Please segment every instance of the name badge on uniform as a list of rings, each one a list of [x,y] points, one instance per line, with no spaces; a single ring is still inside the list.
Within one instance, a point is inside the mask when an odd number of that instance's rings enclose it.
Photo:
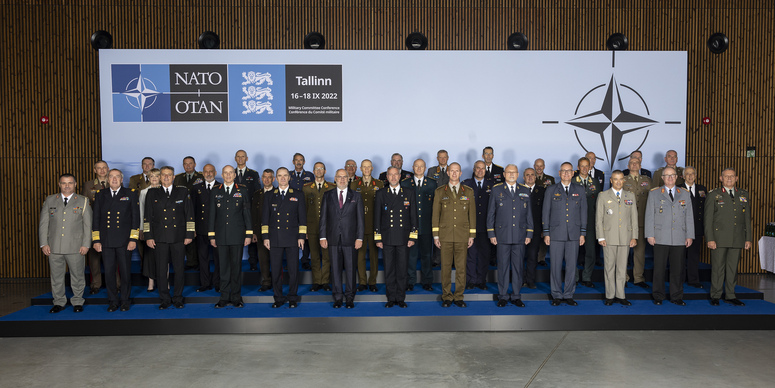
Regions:
[[[223,195],[219,194],[214,197],[217,199],[222,199],[223,197]]]
[[[450,198],[448,197],[443,197],[442,200],[446,200]]]
[[[310,181],[311,178],[309,177],[304,177],[303,180],[306,181]]]
[[[182,203],[183,203],[183,200],[177,200],[175,203],[177,204]]]
[[[722,200],[721,200],[716,203],[719,205],[723,205],[726,203]]]
[[[526,193],[521,193],[520,192],[519,197],[525,198],[530,196]]]

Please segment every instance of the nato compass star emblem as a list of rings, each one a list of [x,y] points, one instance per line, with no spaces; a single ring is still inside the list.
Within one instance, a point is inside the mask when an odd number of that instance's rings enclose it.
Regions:
[[[142,74],[138,77],[130,80],[126,86],[125,91],[120,93],[126,97],[128,103],[135,108],[140,109],[141,112],[150,107],[155,103],[158,95],[162,94],[151,80],[142,76]]]
[[[624,136],[639,136],[627,144],[639,144],[635,148],[622,153],[625,156],[618,159],[623,160],[628,158],[631,153],[640,149],[646,141],[650,132],[648,128],[661,123],[651,118],[651,113],[645,99],[632,87],[617,81],[613,74],[608,82],[594,86],[583,96],[577,105],[573,117],[563,123],[575,127],[574,134],[581,148],[586,152],[590,152],[590,136],[579,136],[579,132],[593,134],[593,138],[598,138],[602,144],[603,155],[596,155],[598,160],[606,161],[612,170],[617,159]],[[664,124],[681,125],[681,121],[665,121]],[[543,121],[543,124],[559,124],[559,121]],[[584,137],[587,144],[582,141]]]

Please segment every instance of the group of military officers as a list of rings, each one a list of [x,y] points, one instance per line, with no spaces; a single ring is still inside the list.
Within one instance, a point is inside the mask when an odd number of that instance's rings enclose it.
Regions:
[[[161,309],[185,307],[182,295],[186,267],[200,269],[200,292],[215,288],[221,297],[215,308],[244,306],[241,295],[243,247],[248,246],[250,270],[261,269],[261,291],[274,290],[273,308],[298,306],[299,265],[312,271],[312,291],[331,290],[335,308],[353,308],[355,292],[376,291],[378,247],[382,250],[388,307],[407,307],[404,295],[418,283],[426,290],[433,290],[433,265],[441,265],[442,307],[465,307],[464,290],[486,287],[490,265],[497,265],[498,307],[513,304],[522,308],[521,287],[536,288],[536,265],[544,265],[547,249],[550,255],[551,305],[577,305],[573,298],[577,283],[592,288],[591,275],[603,249],[606,305],[630,305],[624,294],[628,253],[633,248],[633,284],[648,288],[644,275],[645,242],[654,246],[653,302],[660,305],[665,298],[665,266],[670,262],[670,302],[683,306],[683,280],[700,289],[698,266],[703,232],[711,252],[712,267],[711,304],[718,305],[722,295],[729,304],[744,305],[734,295],[739,250],[751,248],[749,196],[736,186],[736,171],[726,168],[721,174],[722,187],[709,192],[696,182],[696,169],[676,167],[677,153],[671,149],[665,156],[666,165],[653,173],[641,167],[642,153],[633,151],[625,171],[612,171],[609,190],[603,191],[606,175],[594,166],[597,159],[591,151],[578,160],[576,168],[568,161],[561,165],[558,182],[545,172],[542,158],[524,171],[523,184],[516,183],[520,174],[516,165],[499,166],[493,163],[493,147],[485,147],[471,177],[463,180],[460,164],[449,162],[446,150],[437,151],[438,165],[426,170],[425,160],[415,160],[411,172],[402,169],[403,157],[393,153],[389,169],[373,179],[370,159],[360,162],[361,177],[356,175],[356,161],[348,160],[335,174],[335,183],[325,181],[326,164],[315,162],[312,172],[304,170],[304,155],[295,154],[292,168],[265,169],[261,174],[247,167],[247,153],[240,149],[235,155],[236,168],[228,164],[221,171],[223,182],[216,181],[215,167],[209,164],[197,173],[195,159],[189,155],[183,160],[184,172],[175,176],[173,167],[154,168],[155,162],[150,156],[142,160],[143,173],[130,177],[129,187],[122,187],[123,173],[100,161],[94,164],[95,179],[83,185],[83,195],[75,194],[75,177],[67,173],[59,177],[60,193],[46,198],[40,217],[40,246],[50,262],[54,313],[61,311],[67,302],[64,291],[65,263],[70,269],[74,312],[83,311],[84,255],[89,256],[91,294],[101,287],[100,261],[104,262],[110,312],[130,310],[130,257],[137,245],[143,260],[143,274],[149,278],[149,292],[157,285]],[[170,263],[174,270],[174,290],[170,296],[167,278]],[[287,269],[289,289],[283,294],[283,258]],[[583,265],[580,277],[576,267],[579,259]],[[450,279],[455,268],[455,291]],[[216,265],[210,272],[210,257]]]

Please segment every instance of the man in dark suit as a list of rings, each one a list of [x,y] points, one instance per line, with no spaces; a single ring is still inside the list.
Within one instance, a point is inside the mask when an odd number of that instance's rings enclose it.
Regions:
[[[491,257],[493,256],[493,247],[489,238],[486,225],[488,209],[492,188],[496,183],[490,178],[486,177],[486,167],[484,161],[477,161],[474,165],[474,176],[462,182],[463,185],[473,188],[476,211],[476,236],[474,240],[474,244],[468,249],[466,272],[466,289],[472,289],[476,287],[485,291],[486,287],[486,280],[489,269]]]
[[[108,174],[109,170],[108,165],[105,161],[101,160],[94,163],[94,172],[96,176],[94,180],[87,181],[83,187],[82,194],[90,199],[90,204],[93,208],[96,193],[100,190],[108,187]],[[102,258],[102,254],[91,247],[87,255],[87,263],[89,267],[91,276],[90,289],[90,294],[97,294],[102,285],[101,264]],[[142,249],[139,249],[139,253],[142,255]]]
[[[191,192],[193,185],[203,182],[204,178],[202,174],[196,171],[196,162],[194,156],[185,156],[183,162],[184,172],[176,175],[173,184],[175,186],[184,186]],[[185,269],[197,269],[199,261],[197,253],[196,244],[189,244],[185,246],[185,254],[186,258],[185,263]]]
[[[493,147],[488,146],[483,149],[482,157],[485,165],[485,178],[492,180],[495,184],[503,182],[504,180],[503,174],[504,170],[501,166],[494,164],[492,161],[494,157],[494,152]],[[475,170],[474,172],[471,178],[475,177]]]
[[[216,174],[215,168],[212,164],[208,164],[203,167],[204,182],[193,185],[191,192],[191,197],[195,215],[196,238],[200,277],[200,287],[195,291],[203,292],[215,287],[216,292],[220,292],[220,264],[218,250],[211,247],[208,235],[209,229],[209,220],[211,211],[210,202],[212,190],[220,184],[215,178]],[[212,275],[210,271],[210,255],[211,249],[214,263],[214,270]]]
[[[374,233],[377,246],[383,250],[383,258],[384,262],[387,302],[385,307],[390,308],[397,304],[402,308],[407,307],[405,299],[408,251],[414,244],[417,237],[417,206],[414,191],[411,187],[400,187],[400,170],[391,166],[387,172],[387,176],[389,184],[388,188],[380,190],[375,194],[374,219]]]
[[[222,172],[224,183],[214,188],[210,200],[210,207],[211,211],[209,219],[208,236],[213,247],[217,248],[220,257],[221,291],[220,299],[214,308],[222,308],[230,304],[237,308],[244,307],[241,294],[242,280],[242,262],[243,248],[251,243],[253,233],[251,225],[250,204],[248,188],[235,183],[236,173],[232,166],[228,165],[223,167]]]
[[[347,172],[343,169],[338,169],[335,174],[336,189],[328,191],[324,194],[321,206],[320,225],[320,238],[321,248],[328,249],[332,268],[334,308],[340,308],[342,304],[342,271],[344,267],[346,287],[344,294],[347,308],[353,308],[356,289],[356,250],[361,248],[364,234],[364,211],[362,198],[360,193],[348,189]]]
[[[98,191],[95,199],[92,226],[92,238],[95,251],[102,253],[106,274],[115,274],[117,267],[121,278],[120,302],[122,311],[128,311],[130,307],[131,277],[131,252],[135,249],[139,234],[140,220],[138,196],[133,189],[122,187],[123,175],[120,170],[114,169],[108,173],[109,188]],[[117,284],[114,276],[106,276],[106,285],[109,303],[108,312],[115,312],[119,307],[119,298],[117,294]]]
[[[272,288],[272,278],[270,268],[270,252],[264,245],[262,239],[260,238],[262,217],[263,217],[263,205],[266,193],[274,190],[273,181],[274,183],[274,171],[270,169],[266,169],[262,172],[261,181],[262,187],[255,191],[252,196],[252,207],[251,214],[253,222],[253,242],[257,243],[258,264],[259,264],[261,276],[261,286],[259,290],[263,292]]]
[[[177,308],[184,308],[184,300],[182,294],[184,286],[184,266],[185,246],[191,244],[195,234],[194,212],[189,192],[185,186],[173,186],[174,170],[171,166],[161,167],[161,186],[148,191],[146,198],[144,214],[145,219],[143,228],[147,246],[156,250],[158,291],[161,302],[159,309],[166,309],[173,305]],[[174,271],[174,288],[172,297],[170,297],[167,277],[163,275],[168,272],[170,261]]]
[[[410,178],[413,174],[410,172],[402,169],[403,163],[403,156],[399,153],[394,153],[391,157],[391,166],[400,169],[401,173],[401,179]],[[379,176],[379,178],[384,184],[386,187],[389,183],[387,180],[387,172],[382,172]]]
[[[542,212],[544,196],[546,189],[536,183],[536,171],[532,168],[526,168],[523,175],[524,185],[529,191],[531,198],[531,211],[533,218],[533,232],[530,243],[526,245],[524,281],[529,289],[536,289],[536,269],[540,247],[546,247],[542,234]]]
[[[595,213],[598,194],[602,191],[603,186],[591,174],[592,169],[590,161],[587,157],[583,157],[578,160],[578,170],[573,179],[572,183],[582,186],[586,194],[587,216],[585,243],[580,253],[579,262],[582,262],[584,267],[581,278],[581,284],[587,287],[593,288],[594,284],[592,283],[591,278],[594,268],[599,257],[597,240],[595,236]]]
[[[432,262],[433,245],[432,224],[431,220],[434,195],[438,183],[432,178],[423,176],[426,164],[423,159],[416,159],[413,164],[414,176],[408,179],[404,179],[400,183],[402,187],[413,189],[417,208],[417,237],[414,245],[409,248],[409,258],[407,266],[408,273],[406,289],[410,291],[414,289],[414,285],[417,280],[417,260],[421,261],[421,281],[423,289],[431,292],[433,280]]]
[[[246,165],[248,158],[246,151],[242,150],[238,150],[235,154],[235,160],[236,164],[235,171],[236,175],[235,182],[247,190],[248,204],[252,204],[252,195],[260,186],[260,179],[257,171],[249,168]],[[252,242],[248,247],[248,251],[250,270],[254,271],[258,270],[258,251],[257,246],[258,244]]]
[[[707,193],[705,186],[696,183],[697,174],[695,167],[687,166],[683,171],[684,184],[680,186],[686,188],[690,195],[693,209],[695,237],[693,243],[687,249],[685,266],[681,270],[686,274],[681,276],[681,279],[686,281],[688,285],[697,288],[703,288],[699,278],[699,266],[704,230],[704,210]]]
[[[542,218],[545,243],[549,246],[551,261],[551,282],[552,306],[559,306],[563,301],[572,306],[578,305],[572,297],[575,291],[576,266],[579,247],[585,244],[587,217],[586,193],[583,187],[572,183],[573,167],[570,162],[564,162],[559,171],[560,183],[550,186],[545,193]],[[563,260],[565,260],[565,275],[562,277],[562,270]]]
[[[634,158],[638,160],[641,165],[642,163],[642,152],[638,150],[634,151],[630,154],[630,158]],[[640,172],[639,175],[643,175],[648,177],[651,178],[653,173],[649,170],[644,168],[640,168]],[[630,173],[630,171],[628,167],[627,169],[626,169],[622,171],[625,177],[627,177]]]
[[[298,287],[299,250],[304,248],[307,231],[306,220],[306,206],[303,192],[290,187],[291,178],[288,169],[284,167],[279,167],[276,174],[278,187],[264,194],[261,231],[264,247],[270,251],[270,261],[274,298],[273,308],[279,308],[288,300],[290,308],[296,308],[301,298],[297,295]],[[286,258],[289,281],[289,288],[287,296],[283,296],[282,266],[283,254]]]

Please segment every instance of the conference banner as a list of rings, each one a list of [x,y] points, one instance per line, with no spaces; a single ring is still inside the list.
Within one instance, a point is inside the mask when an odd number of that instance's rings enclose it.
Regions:
[[[376,174],[386,169],[394,151],[404,156],[404,169],[410,170],[413,160],[423,157],[429,167],[435,164],[436,150],[447,149],[451,161],[460,162],[467,177],[486,146],[493,146],[496,165],[516,164],[521,172],[537,158],[546,159],[547,173],[555,175],[562,161],[575,162],[588,151],[596,152],[596,167],[606,172],[625,168],[630,152],[642,150],[645,168],[654,169],[662,165],[665,150],[674,149],[679,152],[679,165],[686,161],[687,52],[585,51],[345,51],[323,50],[99,50],[103,156],[112,168],[121,168],[127,177],[140,172],[140,160],[147,155],[156,159],[156,166],[171,165],[181,172],[182,157],[194,155],[199,171],[205,163],[213,163],[218,171],[226,164],[234,164],[234,152],[243,148],[249,156],[248,166],[254,169],[290,167],[293,154],[300,151],[306,158],[308,171],[316,161],[326,162],[328,178],[349,159],[372,159]]]

